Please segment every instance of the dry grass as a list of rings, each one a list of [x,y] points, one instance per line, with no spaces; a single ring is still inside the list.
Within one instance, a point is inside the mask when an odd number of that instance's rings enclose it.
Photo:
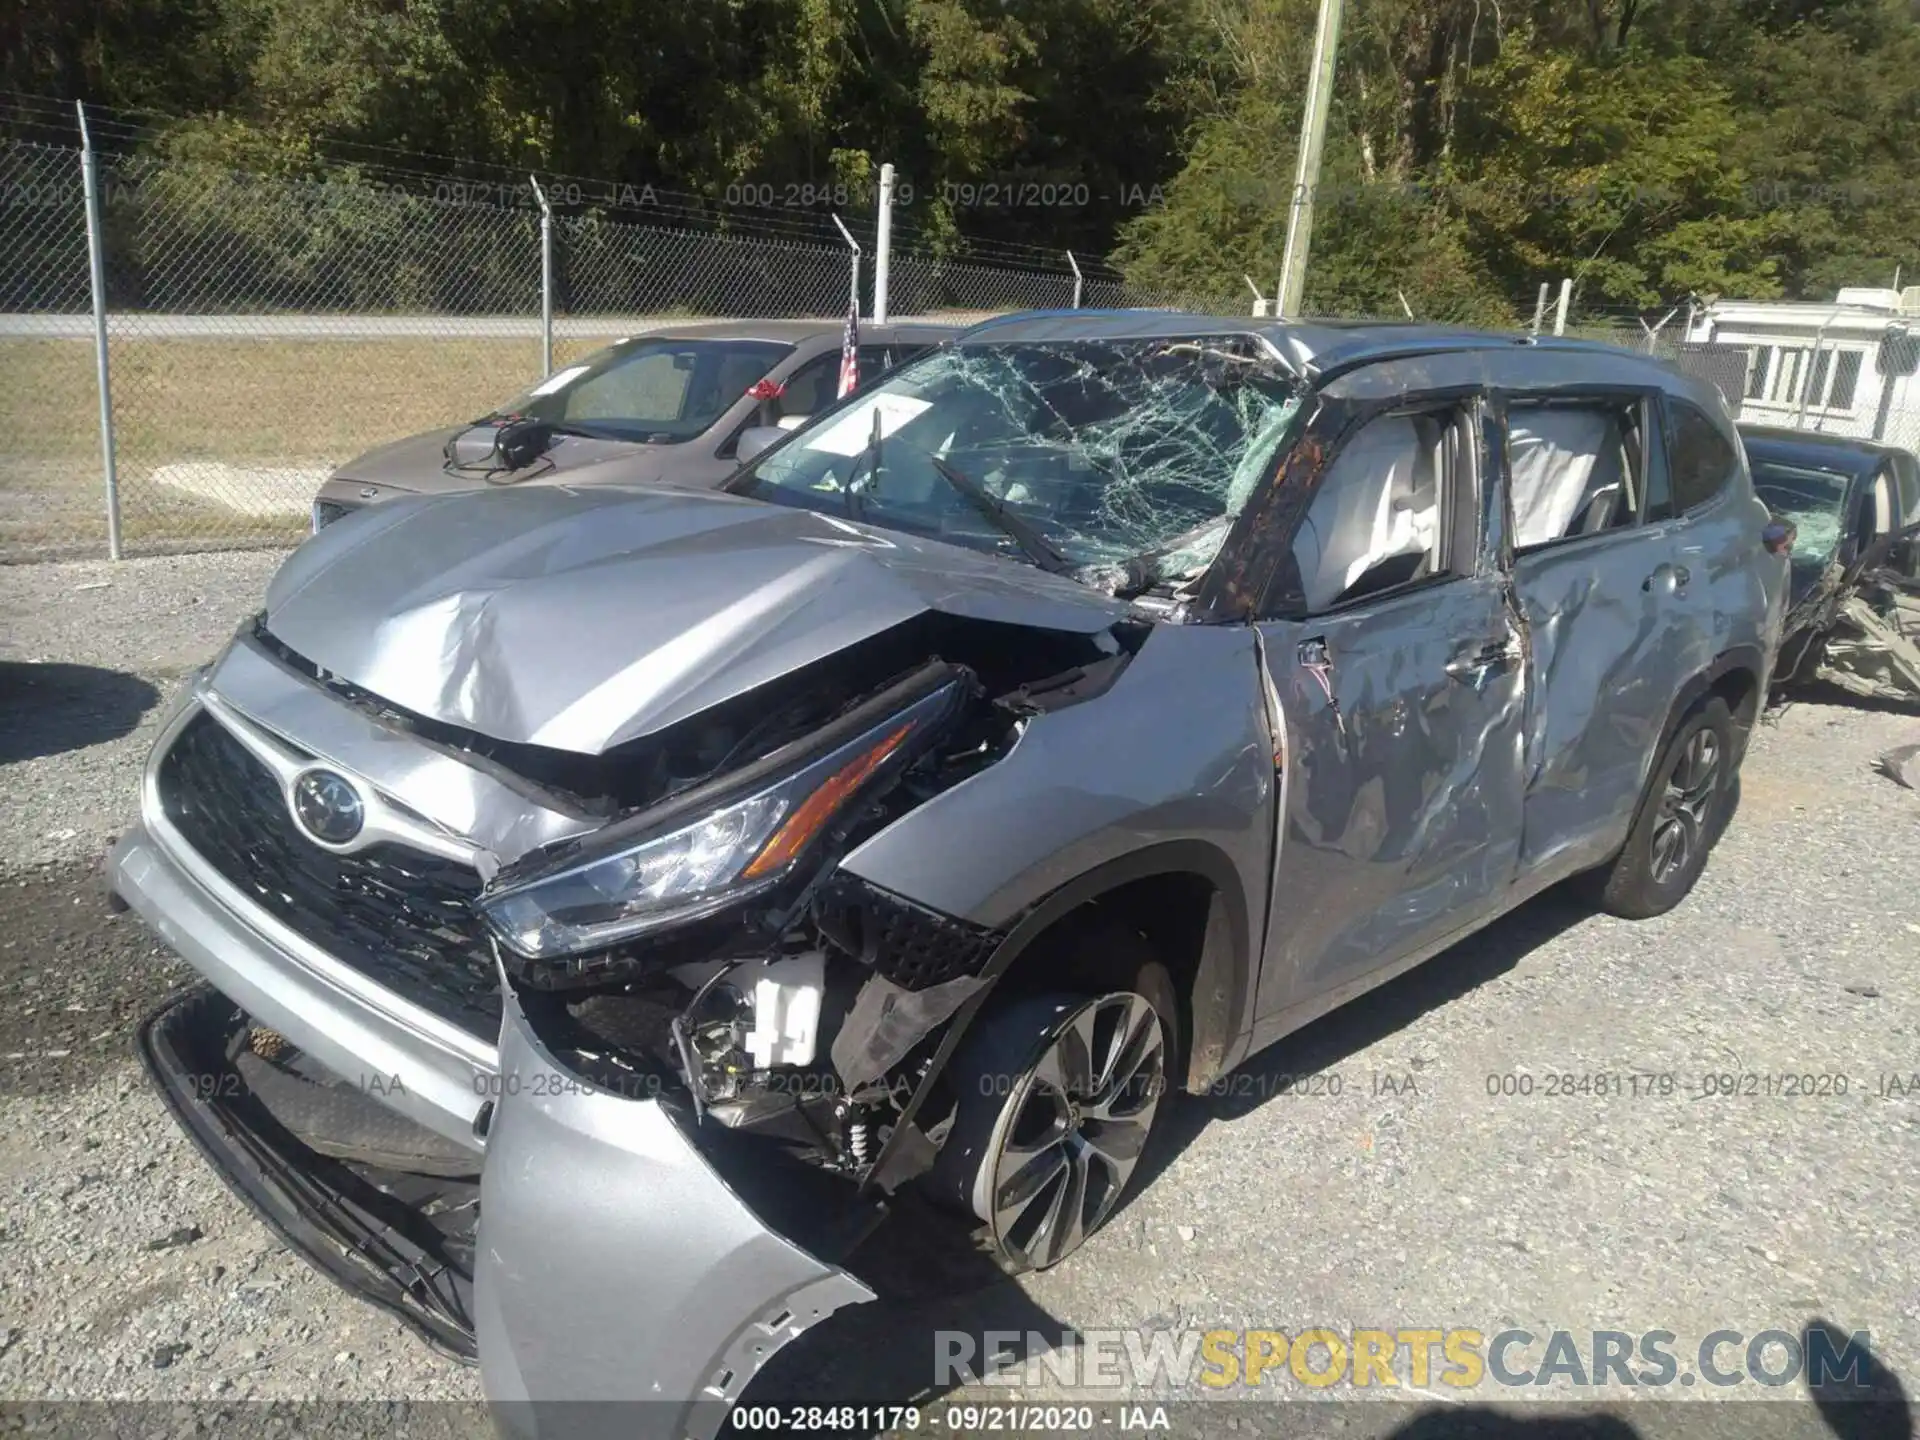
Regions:
[[[203,537],[214,544],[284,541],[299,522],[247,518],[152,482],[158,467],[197,461],[328,469],[381,442],[485,413],[538,378],[538,344],[528,339],[373,339],[301,340],[222,337],[152,340],[116,338],[109,348],[124,529],[129,548],[173,548],[179,541]],[[0,558],[103,549],[105,528],[93,353],[85,340],[0,340],[0,420],[11,443],[0,459]]]

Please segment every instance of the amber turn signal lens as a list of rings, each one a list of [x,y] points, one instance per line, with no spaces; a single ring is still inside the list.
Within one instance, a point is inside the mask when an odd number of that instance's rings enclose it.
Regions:
[[[741,874],[743,879],[757,879],[776,872],[792,861],[843,804],[907,737],[914,727],[911,723],[902,725],[827,779],[798,806]]]

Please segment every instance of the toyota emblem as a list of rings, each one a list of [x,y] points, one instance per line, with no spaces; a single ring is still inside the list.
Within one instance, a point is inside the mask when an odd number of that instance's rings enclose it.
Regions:
[[[292,813],[298,824],[316,840],[328,845],[344,845],[353,840],[364,827],[365,813],[362,798],[351,782],[333,771],[318,769],[307,771],[297,777],[292,786]]]

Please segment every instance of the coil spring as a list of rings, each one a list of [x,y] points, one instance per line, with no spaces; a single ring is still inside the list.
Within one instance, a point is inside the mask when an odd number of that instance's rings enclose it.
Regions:
[[[854,1164],[862,1166],[868,1164],[870,1151],[870,1124],[864,1120],[850,1122],[847,1128],[846,1137],[849,1156]]]

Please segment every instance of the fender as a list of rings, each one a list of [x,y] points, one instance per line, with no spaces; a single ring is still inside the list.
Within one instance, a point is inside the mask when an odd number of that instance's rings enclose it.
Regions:
[[[955,1013],[924,1077],[914,1091],[866,1183],[890,1190],[917,1172],[904,1150],[905,1136],[920,1134],[913,1122],[974,1021],[993,996],[998,981],[1057,921],[1076,909],[1134,881],[1162,875],[1199,875],[1213,887],[1203,949],[1188,997],[1193,1031],[1185,1089],[1198,1094],[1237,1060],[1236,1042],[1244,1040],[1252,987],[1252,931],[1246,897],[1231,859],[1207,841],[1186,838],[1154,844],[1101,864],[1058,887],[1021,916],[984,964],[980,976],[988,982]]]

